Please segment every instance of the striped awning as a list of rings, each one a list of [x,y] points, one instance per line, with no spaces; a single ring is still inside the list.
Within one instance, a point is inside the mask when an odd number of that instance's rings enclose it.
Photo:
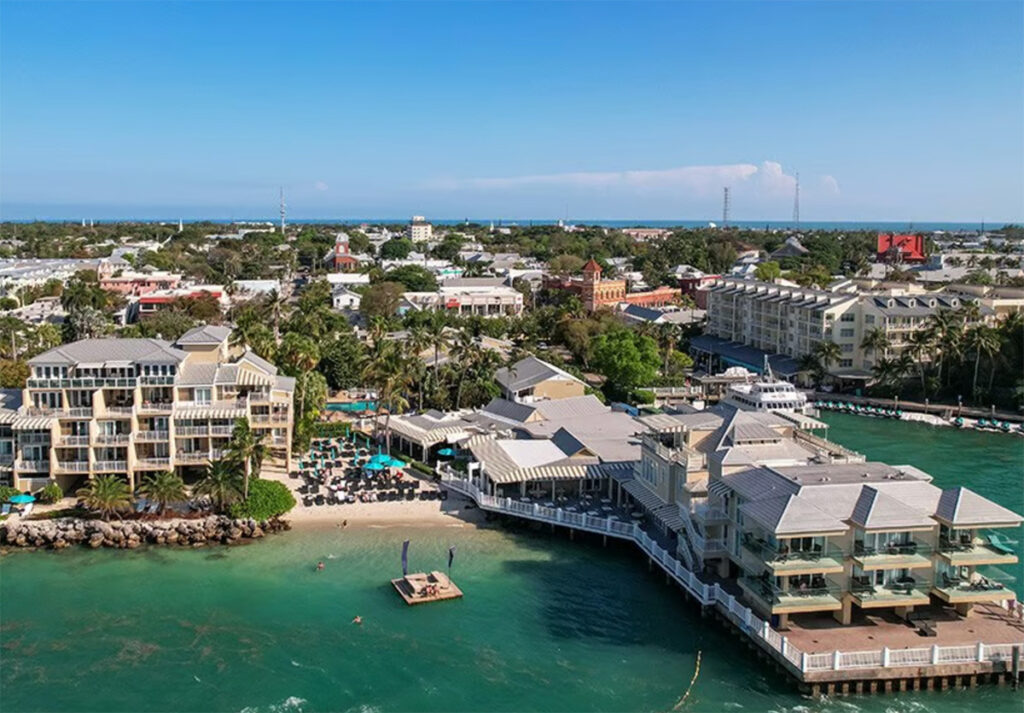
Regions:
[[[0,424],[12,424],[19,417],[15,411],[7,410],[0,410]]]
[[[674,531],[678,531],[683,528],[684,524],[679,512],[679,507],[675,505],[670,505],[654,512],[653,515],[664,523],[666,527]]]
[[[622,483],[622,488],[638,502],[641,506],[650,511],[654,511],[668,504],[659,496],[648,488],[639,480],[633,480]]]
[[[235,419],[245,417],[246,413],[244,408],[215,408],[193,407],[176,410],[174,413],[174,419]]]
[[[731,488],[722,480],[713,480],[708,486],[708,491],[709,495],[714,495],[719,497],[723,497],[731,492]]]
[[[249,369],[239,369],[237,375],[237,383],[240,385],[250,386],[257,385],[272,385],[274,382],[274,377],[270,375],[260,374]]]
[[[16,417],[11,423],[12,428],[16,430],[40,430],[50,428],[54,420],[52,417]]]

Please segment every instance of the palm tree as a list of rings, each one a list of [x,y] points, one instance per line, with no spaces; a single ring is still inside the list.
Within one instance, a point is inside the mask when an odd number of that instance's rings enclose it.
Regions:
[[[658,332],[657,337],[660,344],[664,351],[663,370],[662,374],[667,374],[672,353],[679,339],[679,331],[676,324],[670,323],[663,323],[658,326]]]
[[[243,482],[237,470],[237,464],[221,458],[210,463],[204,476],[193,488],[194,492],[199,495],[209,496],[216,505],[218,509],[223,511],[229,504],[237,500],[242,496]]]
[[[279,338],[280,330],[280,323],[283,310],[286,304],[285,298],[275,289],[268,293],[265,297],[263,303],[263,307],[265,312],[270,319],[273,327],[273,333],[275,341]]]
[[[99,512],[103,520],[109,520],[110,516],[116,514],[120,518],[120,512],[129,508],[133,499],[127,482],[113,475],[100,475],[90,480],[87,485],[79,489],[76,494],[81,504],[88,509]]]
[[[876,327],[868,331],[865,335],[861,343],[861,349],[872,352],[872,356],[884,358],[886,351],[890,345],[890,340],[883,329]]]
[[[800,372],[808,372],[814,380],[820,382],[823,371],[821,362],[814,353],[809,353],[801,356],[798,361],[798,367]]]
[[[160,505],[161,516],[165,513],[167,506],[173,503],[184,501],[187,497],[184,482],[180,476],[170,471],[165,471],[152,475],[146,476],[138,489],[138,493],[150,501]]]
[[[253,431],[246,418],[240,418],[235,421],[231,440],[228,445],[226,459],[243,468],[243,497],[248,497],[249,491],[249,482],[251,477],[258,477],[264,460],[269,449],[264,442],[264,434]]]
[[[315,368],[320,359],[319,347],[315,341],[309,337],[293,332],[288,332],[281,341],[279,352],[279,362],[285,365],[291,374],[296,375],[311,371]],[[305,414],[304,405],[304,395],[300,392],[299,414]]]
[[[441,350],[445,349],[449,346],[450,342],[447,331],[447,325],[444,314],[439,311],[435,311],[432,315],[425,328],[429,341],[429,346],[433,347],[434,351],[434,362],[433,366],[434,376],[434,388],[436,389],[438,385],[438,375],[440,354]]]
[[[907,346],[904,352],[913,358],[917,364],[921,381],[922,393],[927,398],[927,393],[925,377],[925,364],[927,355],[931,359],[930,351],[934,343],[934,334],[931,329],[918,329],[909,335],[907,341]]]
[[[939,311],[930,316],[929,328],[934,336],[935,342],[937,367],[938,371],[937,378],[941,385],[943,368],[946,362],[950,357],[959,353],[963,333],[962,328],[953,311],[947,309]]]
[[[411,377],[407,362],[396,343],[392,341],[381,340],[373,344],[374,356],[368,360],[363,372],[363,380],[366,384],[374,386],[377,391],[377,405],[374,417],[375,422],[374,431],[379,434],[379,419],[382,408],[387,408],[384,431],[387,440],[389,436],[390,416],[392,412],[399,412],[409,405],[403,394],[410,384]]]
[[[431,337],[424,326],[420,325],[411,326],[405,341],[407,365],[411,371],[417,386],[417,409],[423,409],[423,380],[425,370],[421,354],[432,345]]]
[[[480,348],[476,340],[468,331],[462,330],[459,334],[457,339],[451,350],[451,356],[459,368],[459,376],[456,391],[456,400],[455,405],[456,409],[461,408],[461,396],[466,377],[477,359]]]
[[[998,334],[995,329],[982,324],[978,324],[967,330],[965,337],[965,347],[967,351],[974,354],[974,366],[972,384],[972,394],[976,401],[978,394],[977,385],[978,375],[981,359],[983,355],[990,357],[998,351],[1001,344]]]
[[[827,371],[832,364],[837,362],[841,359],[842,351],[839,345],[829,340],[830,341],[819,341],[815,346],[813,352],[820,362],[823,370]]]

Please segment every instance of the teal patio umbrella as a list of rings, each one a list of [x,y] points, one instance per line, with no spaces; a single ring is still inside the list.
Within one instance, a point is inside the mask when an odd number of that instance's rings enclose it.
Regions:
[[[16,504],[24,504],[31,503],[36,501],[35,497],[29,494],[17,494],[9,498],[9,502]]]

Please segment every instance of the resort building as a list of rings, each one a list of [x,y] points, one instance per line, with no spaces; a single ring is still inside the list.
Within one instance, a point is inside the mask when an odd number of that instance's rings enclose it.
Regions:
[[[427,221],[424,216],[413,216],[409,224],[406,229],[406,236],[413,242],[423,242],[430,241],[433,236],[433,229],[432,224]]]
[[[113,474],[124,478],[134,488],[145,473],[173,469],[187,476],[224,455],[237,419],[245,418],[271,449],[290,464],[294,379],[279,375],[275,366],[251,352],[229,347],[229,328],[205,325],[188,331],[173,344],[159,339],[88,339],[57,347],[28,360],[31,372],[20,400],[0,403],[0,464],[7,432],[13,456],[8,481],[20,490],[36,490],[53,478],[68,492],[85,480],[100,474]]]
[[[586,310],[591,312],[603,307],[610,307],[622,302],[649,307],[659,307],[678,302],[681,295],[679,290],[663,286],[648,291],[638,292],[627,292],[628,282],[623,279],[601,279],[602,269],[595,260],[591,259],[583,266],[582,277],[565,277],[545,276],[543,284],[544,289],[568,291],[578,295]]]
[[[862,293],[849,280],[838,283],[829,290],[812,289],[737,278],[715,280],[707,289],[708,310],[705,334],[693,340],[692,345],[699,362],[713,372],[724,366],[740,366],[760,372],[767,355],[774,372],[789,377],[797,372],[796,359],[812,352],[817,342],[832,341],[839,345],[841,353],[839,363],[831,365],[830,373],[837,378],[870,379],[872,366],[882,357],[897,355],[909,345],[910,336],[929,325],[931,317],[941,311],[959,309],[966,300],[961,295],[943,292],[917,293],[901,290]],[[875,328],[881,329],[890,342],[887,351],[877,354],[861,346],[866,335]]]
[[[677,556],[695,571],[710,571],[776,626],[784,628],[792,615],[831,612],[840,623],[849,624],[855,611],[888,608],[903,616],[935,598],[952,605],[965,617],[975,603],[1015,599],[1005,567],[1017,564],[1014,544],[996,530],[1020,526],[1021,517],[963,487],[944,491],[931,484],[931,477],[915,468],[868,462],[860,455],[796,427],[791,414],[737,410],[723,403],[708,411],[685,414],[659,414],[638,419],[650,430],[641,436],[641,458],[633,479],[622,486],[652,517],[666,536],[675,537]]]
[[[510,367],[501,367],[495,374],[495,380],[501,389],[504,398],[518,403],[530,403],[543,400],[568,398],[582,396],[585,392],[586,386],[584,382],[571,374],[531,355],[517,362]]]

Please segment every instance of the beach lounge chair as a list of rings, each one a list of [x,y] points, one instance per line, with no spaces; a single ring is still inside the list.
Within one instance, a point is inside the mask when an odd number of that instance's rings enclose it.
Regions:
[[[1015,551],[1009,546],[1008,542],[1002,539],[998,534],[992,533],[987,538],[989,547],[1002,555],[1014,555]]]
[[[11,507],[12,507],[10,503],[5,503],[0,510],[0,515],[4,516],[9,515],[11,511]]]
[[[34,508],[34,503],[28,503],[24,508],[22,512],[22,517],[27,518],[32,512]]]

